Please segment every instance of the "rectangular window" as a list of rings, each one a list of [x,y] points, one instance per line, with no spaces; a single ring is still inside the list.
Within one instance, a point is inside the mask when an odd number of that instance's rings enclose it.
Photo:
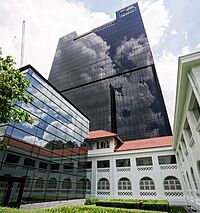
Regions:
[[[59,163],[54,163],[52,164],[51,165],[51,170],[59,170]]]
[[[87,169],[92,169],[92,161],[89,161],[85,164],[87,164]]]
[[[82,170],[86,169],[86,162],[81,161],[79,162],[78,163],[78,168],[80,169],[84,169]]]
[[[103,161],[97,161],[97,168],[109,168],[110,166],[110,161],[109,160],[105,160]]]
[[[116,162],[116,167],[130,167],[130,159],[117,159]]]
[[[153,157],[145,157],[141,158],[136,158],[136,165],[139,166],[148,166],[153,165],[152,158]]]
[[[64,166],[64,170],[72,170],[74,166],[74,163],[65,163]]]
[[[48,164],[44,162],[39,162],[39,168],[43,169],[47,169]]]
[[[164,156],[158,156],[158,159],[159,165],[166,164],[176,164],[176,160],[175,155],[168,155]]]
[[[110,144],[109,141],[100,141],[102,142],[97,142],[97,149],[101,149],[110,148]]]
[[[24,161],[24,165],[27,166],[34,167],[36,162],[36,161],[30,158],[25,158]]]
[[[184,128],[187,133],[189,138],[193,137],[192,136],[192,134],[188,121],[186,119],[185,123]]]
[[[197,121],[199,120],[200,114],[200,108],[198,103],[196,99],[195,99],[192,110],[194,114]]]
[[[19,156],[12,154],[8,153],[6,157],[5,162],[12,163],[18,164],[17,163],[19,162],[20,156]]]

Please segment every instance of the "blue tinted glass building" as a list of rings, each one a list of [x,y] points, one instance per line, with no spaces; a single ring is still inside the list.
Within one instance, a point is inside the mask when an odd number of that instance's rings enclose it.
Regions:
[[[77,108],[63,96],[46,80],[33,68],[29,65],[21,69],[31,84],[26,92],[34,98],[34,102],[28,105],[20,104],[17,105],[26,110],[31,114],[35,121],[33,125],[26,123],[17,123],[13,122],[9,124],[0,124],[0,135],[8,144],[8,149],[5,151],[0,150],[0,205],[9,206],[19,206],[20,201],[23,203],[79,198],[85,197],[85,193],[90,191],[89,184],[90,184],[86,178],[86,172],[87,148],[84,141],[87,136],[89,127],[89,119]]]
[[[151,50],[149,45],[139,9],[138,4],[136,3],[120,10],[116,12],[116,19],[89,32],[79,36],[74,32],[60,38],[50,73],[49,80],[64,96],[68,98],[78,107],[91,119],[90,130],[97,130],[101,129],[111,131],[117,133],[124,140],[130,140],[171,135],[171,130],[164,102],[155,68]]]

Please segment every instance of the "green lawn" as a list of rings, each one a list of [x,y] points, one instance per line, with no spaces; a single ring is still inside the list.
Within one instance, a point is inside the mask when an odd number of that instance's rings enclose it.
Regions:
[[[136,210],[125,209],[113,208],[105,207],[87,206],[74,206],[70,205],[72,206],[66,206],[54,208],[45,209],[33,210],[25,210],[9,208],[0,207],[0,213],[130,213],[128,212],[137,213],[168,213],[166,212],[154,211]]]
[[[0,213],[76,213],[116,213],[130,213],[128,212],[137,213],[168,213],[166,212],[141,210],[134,210],[124,209],[105,207],[97,207],[93,205],[91,206],[76,206],[70,205],[72,206],[67,206],[52,208],[47,209],[31,210],[25,210],[10,208],[0,207]],[[172,207],[172,211],[170,212],[177,213],[187,213],[187,211],[182,207]]]

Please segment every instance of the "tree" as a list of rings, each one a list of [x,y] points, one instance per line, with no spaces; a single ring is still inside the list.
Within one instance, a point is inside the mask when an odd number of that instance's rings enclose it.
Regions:
[[[30,114],[26,111],[16,105],[19,103],[23,103],[27,104],[33,101],[32,97],[26,94],[27,89],[30,84],[25,75],[18,70],[14,68],[15,63],[11,56],[7,56],[3,58],[1,48],[0,51],[0,124],[3,123],[8,123],[12,121],[19,122],[27,122],[32,124],[34,121]],[[4,146],[2,141],[1,139],[0,149]]]

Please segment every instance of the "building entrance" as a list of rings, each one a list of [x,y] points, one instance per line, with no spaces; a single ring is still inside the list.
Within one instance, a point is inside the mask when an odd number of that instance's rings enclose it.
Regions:
[[[1,206],[12,207],[20,207],[21,200],[24,188],[25,180],[25,178],[11,177],[4,176],[0,176],[0,204]]]

